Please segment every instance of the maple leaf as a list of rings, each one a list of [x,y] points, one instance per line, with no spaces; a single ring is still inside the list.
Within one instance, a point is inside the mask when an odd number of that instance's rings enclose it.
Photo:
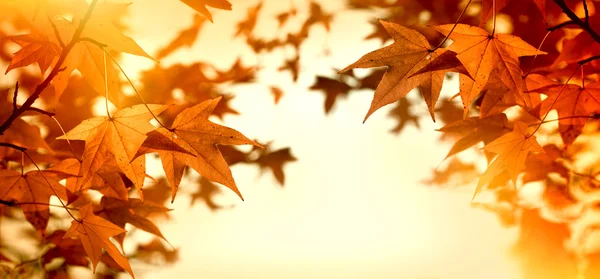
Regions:
[[[550,173],[556,173],[565,178],[569,178],[569,171],[560,160],[562,153],[556,145],[547,145],[543,147],[544,153],[534,154],[527,157],[525,164],[526,168],[523,180],[524,183],[546,179]]]
[[[342,81],[321,76],[317,76],[317,79],[313,85],[308,89],[315,90],[321,90],[325,93],[325,97],[324,108],[326,115],[330,112],[338,97],[347,97],[349,92],[353,88]]]
[[[559,118],[559,132],[566,147],[570,146],[581,133],[588,119],[587,117],[593,113],[600,113],[600,97],[597,96],[600,94],[600,83],[596,82],[597,83],[587,84],[583,87],[573,84],[567,84],[563,85],[557,84],[534,90],[540,92],[549,96],[541,102],[538,108],[541,115],[545,115],[551,110],[556,110]]]
[[[393,44],[367,54],[352,64],[343,69],[340,73],[356,68],[365,68],[389,66],[377,88],[371,105],[365,117],[365,121],[374,112],[385,105],[393,103],[402,98],[414,88],[419,87],[429,109],[432,119],[435,120],[434,109],[440,93],[445,73],[441,71],[433,71],[417,75],[413,75],[433,60],[440,57],[446,57],[447,55],[442,56],[447,50],[439,48],[433,50],[425,37],[416,31],[391,22],[379,21],[394,40]],[[448,62],[457,66],[456,63]]]
[[[525,168],[525,163],[527,156],[530,152],[543,152],[543,148],[539,144],[536,139],[535,135],[529,135],[527,131],[528,125],[520,121],[515,121],[513,131],[502,136],[490,143],[484,146],[484,150],[498,154],[497,158],[490,164],[485,172],[481,176],[474,194],[473,198],[482,190],[483,186],[490,182],[496,176],[506,169],[515,186],[517,177],[521,170]]]
[[[507,118],[504,113],[501,113],[482,118],[476,117],[470,117],[466,119],[453,122],[437,130],[446,133],[456,133],[462,136],[452,147],[445,158],[447,158],[464,150],[480,142],[483,142],[487,145],[501,136],[506,133]]]
[[[49,202],[51,196],[56,196],[63,200],[67,200],[67,195],[66,188],[60,184],[58,178],[43,174],[39,171],[31,171],[23,174],[16,171],[6,169],[0,171],[0,181],[2,181],[2,186],[0,186],[0,200],[9,201],[17,201],[26,218],[34,227],[39,232],[44,236],[50,215],[49,210]]]
[[[231,4],[226,0],[179,0],[208,18],[211,22],[213,21],[212,14],[207,10],[206,6],[224,10],[231,10]]]
[[[523,92],[524,84],[521,69],[519,65],[518,57],[537,55],[547,53],[538,50],[518,37],[504,34],[496,34],[492,35],[482,28],[461,24],[449,24],[433,27],[439,32],[453,40],[452,44],[447,49],[457,53],[457,57],[463,64],[472,79],[460,75],[460,95],[463,102],[464,109],[464,113],[463,117],[466,117],[472,102],[486,85],[490,76],[491,70],[496,70],[501,81],[509,88],[513,89],[516,99],[522,104],[524,104]],[[449,30],[453,30],[452,34]]]
[[[31,34],[11,36],[4,39],[9,39],[21,46],[20,50],[16,52],[5,72],[5,74],[11,70],[19,67],[23,67],[34,63],[38,63],[42,76],[56,60],[61,52],[60,46],[55,43],[48,40],[44,35],[37,33],[31,33]]]
[[[214,196],[222,192],[221,191],[220,188],[214,183],[203,177],[198,178],[198,190],[190,195],[190,206],[194,205],[196,201],[203,201],[208,208],[212,211],[215,211],[223,208],[224,207],[218,204],[214,201]]]
[[[257,21],[258,17],[258,15],[262,7],[263,2],[259,2],[257,5],[252,7],[248,8],[247,15],[246,19],[238,23],[237,28],[237,32],[236,30],[235,36],[243,35],[247,36],[251,36],[252,31],[253,31]]]
[[[154,58],[144,51],[134,40],[129,37],[124,35],[116,24],[119,18],[127,12],[127,9],[131,3],[114,3],[103,1],[96,5],[93,12],[82,33],[82,37],[87,37],[106,45],[108,49],[145,57],[154,60]]]
[[[135,277],[132,271],[128,260],[108,238],[127,232],[125,230],[102,218],[94,215],[91,203],[79,208],[81,220],[73,220],[70,227],[63,237],[64,238],[78,237],[80,239],[87,256],[91,259],[94,273],[96,271],[96,267],[100,259],[103,249],[122,267],[133,277]]]
[[[143,197],[142,188],[145,175],[145,156],[135,158],[136,153],[146,138],[146,134],[156,128],[148,122],[154,117],[169,107],[167,105],[137,105],[116,111],[111,117],[95,117],[84,121],[61,137],[56,139],[82,140],[86,142],[79,175],[78,189],[80,188],[99,170],[107,159],[109,151],[114,155],[118,166],[133,183],[138,190],[140,197]]]
[[[64,236],[67,231],[61,230],[56,230],[51,235],[46,238],[46,241],[55,245],[43,255],[42,259],[44,264],[50,263],[53,259],[58,258],[64,258],[66,264],[71,265],[86,267],[90,264],[87,258],[83,247],[80,241],[70,238],[65,239]]]
[[[185,46],[191,47],[196,40],[201,29],[206,21],[206,18],[198,15],[194,15],[194,20],[191,26],[181,31],[176,38],[173,39],[168,45],[161,49],[157,52],[156,59],[161,59],[169,55],[178,49]]]
[[[419,121],[419,117],[415,115],[410,112],[411,103],[404,97],[397,102],[395,107],[389,112],[388,116],[392,117],[392,118],[396,119],[397,123],[395,127],[390,131],[395,134],[398,134],[405,128],[407,123],[412,122],[415,127],[420,128]]]
[[[459,159],[453,157],[448,163],[446,168],[442,170],[437,169],[437,168],[433,170],[432,178],[423,180],[420,182],[430,185],[440,185],[458,186],[463,185],[470,182],[478,177],[479,173],[476,167],[473,163],[465,163]]]
[[[82,162],[74,158],[69,158],[61,161],[53,165],[48,171],[50,172],[63,173],[73,176],[66,179],[66,185],[67,189],[74,193],[90,189],[97,190],[105,196],[124,200],[128,200],[128,190],[121,175],[122,173],[116,162],[114,156],[108,156],[104,161],[100,167],[84,185],[78,185],[78,178]],[[68,202],[72,201],[71,196]]]
[[[163,213],[171,210],[162,205],[147,201],[142,202],[140,199],[135,199],[133,198],[126,201],[119,199],[110,198],[105,196],[103,196],[100,203],[102,208],[99,212],[98,216],[102,217],[119,227],[124,228],[126,223],[128,223],[140,229],[166,240],[157,226],[147,218],[153,213]],[[121,234],[114,237],[122,247],[125,235]]]
[[[210,122],[208,118],[217,105],[221,97],[208,100],[186,109],[179,113],[169,129],[160,128],[155,131],[170,139],[174,143],[182,147],[191,154],[175,151],[165,151],[157,150],[161,159],[166,176],[172,188],[172,201],[174,199],[186,165],[196,170],[199,174],[208,179],[222,184],[228,187],[242,198],[233,178],[228,165],[216,145],[239,145],[248,144],[260,147],[260,145],[233,129]]]
[[[147,259],[149,262],[157,254],[161,255],[165,263],[176,263],[179,259],[179,249],[172,250],[168,250],[168,249],[159,238],[155,238],[147,244],[138,244],[137,248],[136,257],[143,259]]]
[[[266,168],[270,168],[279,184],[283,186],[285,182],[285,176],[283,170],[283,165],[289,162],[293,162],[297,160],[291,153],[291,148],[284,148],[273,151],[270,150],[270,143],[265,146],[265,149],[260,150],[259,157],[254,161],[260,166],[261,170]]]

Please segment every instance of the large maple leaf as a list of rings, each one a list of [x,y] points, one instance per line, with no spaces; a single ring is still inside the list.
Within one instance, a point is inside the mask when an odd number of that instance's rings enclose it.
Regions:
[[[141,197],[144,197],[141,190],[145,175],[145,156],[135,158],[136,153],[146,138],[146,134],[156,128],[149,123],[153,116],[165,110],[169,106],[150,104],[146,105],[137,105],[119,110],[110,117],[94,117],[84,121],[64,135],[56,139],[82,140],[86,142],[80,170],[78,186],[80,189],[99,170],[107,159],[109,151],[114,155],[119,167],[138,189]]]
[[[40,233],[44,234],[50,217],[49,206],[50,196],[56,196],[63,200],[67,200],[67,195],[66,188],[60,184],[58,178],[43,174],[39,171],[31,171],[23,174],[20,172],[5,169],[0,171],[0,180],[2,183],[0,186],[0,200],[9,201],[15,201],[21,204],[18,206],[22,209],[26,218]]]
[[[515,121],[513,131],[502,136],[490,143],[484,146],[484,150],[498,154],[495,160],[490,164],[485,172],[481,176],[473,197],[479,193],[485,185],[489,183],[496,176],[506,169],[515,186],[518,174],[525,168],[525,163],[527,156],[530,152],[543,152],[543,148],[539,144],[534,135],[530,135],[527,131],[528,127],[526,123],[519,121]]]
[[[94,273],[102,253],[102,248],[123,268],[134,277],[128,260],[108,238],[127,232],[125,230],[102,218],[94,215],[91,203],[83,206],[79,210],[82,220],[73,220],[69,229],[62,238],[79,237],[83,246],[84,250],[92,262]]]
[[[513,90],[518,103],[525,105],[523,94],[524,83],[518,57],[529,56],[546,53],[538,50],[518,37],[504,34],[491,34],[481,28],[463,24],[448,24],[434,27],[439,32],[453,40],[448,49],[457,53],[457,57],[462,63],[472,78],[460,74],[460,94],[464,108],[464,117],[466,117],[472,102],[486,86],[492,70],[496,70],[501,81],[509,88]]]
[[[178,114],[170,128],[160,128],[155,131],[170,139],[173,143],[173,148],[167,148],[152,150],[150,147],[148,151],[155,151],[159,153],[166,176],[172,188],[172,201],[175,197],[186,165],[192,168],[204,177],[212,181],[220,183],[228,187],[242,198],[241,194],[236,185],[228,165],[220,151],[216,145],[241,145],[248,144],[260,147],[262,146],[247,138],[236,130],[210,122],[208,118],[217,105],[221,97],[205,101],[194,106],[187,108]],[[184,148],[187,152],[181,152],[178,147]]]
[[[391,22],[379,21],[394,40],[393,44],[366,54],[358,60],[340,71],[342,73],[355,68],[366,68],[387,66],[388,68],[376,89],[374,97],[364,121],[374,112],[383,106],[393,103],[402,98],[413,89],[418,86],[427,105],[432,118],[435,120],[434,113],[435,105],[438,99],[446,71],[454,71],[460,71],[460,64],[453,55],[442,55],[448,51],[441,48],[433,49],[425,37],[416,31]],[[432,71],[415,75],[422,68],[435,59],[440,57],[446,60],[448,65],[455,65],[455,68],[449,67],[444,71]]]

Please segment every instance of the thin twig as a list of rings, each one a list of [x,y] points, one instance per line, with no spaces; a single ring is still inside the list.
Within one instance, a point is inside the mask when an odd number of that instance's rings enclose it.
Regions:
[[[0,146],[2,146],[12,148],[19,151],[24,152],[28,149],[27,148],[19,146],[14,144],[8,143],[0,142]]]
[[[47,13],[47,18],[50,23],[52,27],[56,38],[59,43],[59,44],[64,50],[65,46],[65,45],[61,38],[57,27],[53,21]]]
[[[578,25],[592,37],[592,39],[598,43],[600,43],[600,34],[597,33],[589,24],[589,22],[583,21],[568,7],[564,0],[553,0],[562,10],[564,14],[568,16],[574,23]]]
[[[573,21],[574,20],[570,20],[551,27],[549,27],[545,30],[552,32],[556,31],[556,30],[560,29],[569,25],[576,25],[578,24]]]
[[[585,23],[588,24],[589,24],[589,13],[588,9],[587,2],[586,0],[581,1],[583,2],[583,6],[585,14]]]
[[[17,104],[17,100],[19,88],[19,84],[17,80],[15,87],[15,89],[13,95],[13,112],[17,110],[18,109]]]
[[[105,44],[104,44],[93,39],[88,37],[82,37],[84,38],[80,38],[79,41],[86,41],[96,45],[100,47],[101,48],[105,48],[109,46]]]
[[[600,55],[597,55],[590,57],[586,59],[578,61],[577,64],[582,65],[590,62],[596,60],[600,59]]]
[[[9,201],[4,200],[0,200],[0,204],[7,205],[5,206],[13,207],[23,205],[46,205],[52,207],[58,207],[63,208],[63,206],[62,205],[58,205],[46,203],[38,202],[19,202],[15,200]],[[79,209],[78,208],[68,207],[66,207],[70,210],[79,211]]]
[[[47,116],[52,117],[56,115],[55,113],[46,111],[38,108],[32,107],[31,107],[26,110],[36,112]]]

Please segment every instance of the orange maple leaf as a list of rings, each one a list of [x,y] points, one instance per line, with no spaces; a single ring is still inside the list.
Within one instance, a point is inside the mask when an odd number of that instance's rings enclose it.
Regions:
[[[170,129],[160,128],[155,131],[170,139],[176,145],[184,148],[187,153],[176,150],[165,150],[157,149],[162,162],[165,173],[172,188],[172,200],[174,200],[186,165],[192,168],[204,177],[212,181],[220,183],[228,187],[243,199],[235,183],[228,165],[220,151],[216,145],[239,145],[250,144],[258,147],[262,146],[246,137],[236,130],[210,122],[208,118],[217,105],[221,97],[205,101],[192,107],[187,108],[178,114]]]
[[[447,36],[454,41],[448,48],[448,49],[457,53],[457,57],[462,63],[472,78],[460,74],[460,94],[464,107],[464,117],[466,117],[472,102],[479,94],[487,83],[492,70],[496,70],[501,81],[509,88],[513,89],[518,103],[525,104],[523,93],[524,83],[521,69],[519,65],[518,57],[542,54],[547,54],[535,48],[516,36],[501,34],[496,34],[492,35],[482,28],[463,24],[448,24],[434,27],[437,31]]]
[[[213,20],[212,15],[205,6],[207,6],[225,10],[231,10],[231,4],[226,0],[179,0],[208,18],[212,22]]]
[[[78,209],[82,220],[73,220],[70,227],[62,238],[79,237],[86,253],[92,262],[94,273],[102,253],[102,248],[122,267],[133,277],[135,277],[132,271],[128,260],[108,238],[127,232],[125,230],[102,218],[95,215],[91,204],[87,204]]]
[[[585,117],[593,113],[600,113],[600,97],[597,96],[600,94],[600,83],[596,82],[591,84],[587,84],[582,87],[575,84],[557,84],[534,90],[547,95],[549,97],[542,101],[538,107],[541,115],[545,115],[551,110],[556,110],[559,118],[559,131],[565,146],[570,146],[581,133],[588,119]]]
[[[206,18],[198,15],[195,15],[193,24],[189,27],[181,31],[178,36],[171,41],[168,45],[158,51],[156,57],[157,59],[161,59],[167,56],[176,50],[184,46],[191,47],[196,40],[200,31],[202,27],[206,21]]]
[[[0,200],[9,201],[16,201],[21,204],[19,206],[23,211],[26,218],[40,233],[44,234],[50,217],[49,210],[49,202],[51,196],[56,196],[63,200],[67,200],[67,193],[66,188],[59,183],[59,179],[49,175],[45,175],[38,171],[31,171],[23,174],[17,171],[5,169],[0,171],[0,181],[2,181],[0,188]]]
[[[123,200],[111,198],[103,196],[100,203],[102,208],[98,216],[102,217],[119,227],[124,228],[126,223],[128,223],[140,229],[164,239],[166,241],[159,228],[150,220],[147,218],[153,213],[163,213],[171,210],[159,204],[149,201],[142,202],[140,199],[135,199]],[[124,233],[116,236],[115,239],[122,247],[125,236]]]
[[[397,24],[380,20],[381,23],[394,40],[393,44],[367,54],[339,72],[342,73],[355,68],[365,68],[389,66],[376,90],[373,100],[364,120],[381,107],[393,103],[402,98],[414,88],[419,87],[429,109],[432,119],[435,120],[434,111],[440,92],[446,71],[433,71],[415,75],[422,68],[435,59],[441,57],[447,50],[440,48],[432,49],[428,41],[423,35],[416,31]],[[457,61],[453,63],[458,67],[461,64]]]
[[[490,164],[485,172],[481,176],[474,194],[473,198],[482,190],[485,185],[491,181],[497,175],[506,169],[515,186],[518,174],[525,168],[525,162],[529,152],[543,152],[543,148],[538,143],[535,136],[527,133],[528,124],[520,121],[515,121],[513,131],[502,136],[490,143],[484,146],[484,150],[498,154],[497,158]]]
[[[53,42],[49,41],[46,37],[41,34],[35,33],[22,35],[12,36],[5,38],[11,40],[21,46],[21,49],[15,53],[7,68],[5,73],[7,73],[11,70],[19,67],[23,67],[34,63],[38,63],[42,76],[47,70],[57,59],[61,50],[60,46]]]
[[[77,187],[81,188],[102,166],[107,159],[109,151],[114,155],[119,167],[134,184],[143,198],[142,188],[145,175],[145,157],[135,157],[138,150],[146,138],[146,134],[156,128],[148,122],[154,117],[169,107],[165,105],[148,104],[150,105],[137,105],[119,110],[110,117],[94,117],[84,121],[64,135],[56,139],[82,140],[86,142],[79,175],[80,177]]]

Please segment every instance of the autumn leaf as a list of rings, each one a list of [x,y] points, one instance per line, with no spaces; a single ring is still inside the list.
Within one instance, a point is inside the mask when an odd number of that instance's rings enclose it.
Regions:
[[[231,4],[226,0],[179,0],[208,18],[211,22],[213,21],[212,14],[207,10],[206,6],[224,10],[231,10]]]
[[[208,118],[217,105],[221,97],[208,100],[186,109],[179,113],[169,129],[160,128],[156,131],[193,154],[192,155],[175,151],[158,151],[168,180],[172,188],[172,200],[174,200],[186,165],[192,168],[204,177],[212,181],[220,183],[228,187],[242,198],[233,178],[228,165],[216,145],[239,145],[248,144],[260,147],[260,145],[247,138],[236,130],[210,122]]]
[[[344,82],[336,79],[332,79],[327,77],[321,76],[317,76],[317,79],[313,85],[308,89],[315,90],[319,90],[325,93],[324,111],[327,115],[331,110],[336,101],[340,97],[347,97],[349,92],[353,88]]]
[[[283,186],[285,182],[285,176],[283,171],[283,167],[286,163],[293,162],[297,160],[291,153],[291,148],[284,148],[273,151],[271,151],[270,144],[266,144],[264,149],[260,150],[259,157],[254,161],[260,166],[261,170],[266,169],[270,169],[275,177],[279,184]]]
[[[57,258],[64,258],[66,264],[71,265],[86,267],[89,265],[89,261],[86,257],[86,255],[83,247],[81,241],[69,238],[64,238],[66,231],[62,230],[57,230],[47,237],[46,242],[51,243],[55,246],[51,248],[43,255],[42,259],[44,264],[48,264],[53,260]]]
[[[67,133],[56,139],[85,140],[86,143],[79,175],[81,177],[77,188],[81,188],[99,170],[107,159],[109,151],[115,156],[118,166],[135,185],[141,197],[143,197],[142,188],[145,175],[145,156],[135,158],[136,153],[146,138],[146,134],[156,128],[149,123],[152,118],[167,109],[166,105],[151,105],[137,105],[119,110],[109,117],[95,117],[84,121]]]
[[[374,112],[385,105],[393,103],[402,98],[414,88],[418,86],[427,105],[432,118],[435,120],[434,111],[441,89],[445,73],[441,71],[433,71],[413,76],[418,71],[432,61],[444,54],[447,50],[439,48],[432,49],[425,37],[416,31],[397,24],[384,21],[379,21],[394,40],[393,44],[367,54],[352,64],[340,71],[342,73],[355,68],[365,68],[389,66],[377,88],[373,100],[364,121]]]
[[[138,244],[137,249],[137,257],[143,259],[147,259],[147,261],[151,262],[155,255],[158,254],[162,256],[163,260],[167,263],[176,263],[179,259],[179,249],[172,250],[165,246],[161,240],[157,238],[155,238],[148,243],[144,244]]]
[[[49,208],[50,196],[56,196],[63,200],[67,200],[67,192],[65,187],[60,184],[58,178],[46,175],[39,171],[32,171],[24,173],[6,169],[0,171],[0,181],[2,181],[0,188],[0,200],[9,201],[15,201],[19,203],[19,207],[22,209],[26,219],[30,222],[37,231],[44,235],[50,215]]]
[[[530,152],[543,152],[543,149],[536,140],[536,136],[528,134],[527,130],[528,126],[522,122],[516,120],[513,131],[504,135],[490,143],[484,146],[484,150],[499,154],[496,158],[488,167],[485,173],[481,176],[474,194],[473,199],[483,188],[483,187],[504,170],[508,171],[509,176],[512,180],[514,185],[516,185],[517,176],[525,167],[525,163],[527,156]]]
[[[587,117],[593,113],[600,113],[600,97],[597,96],[600,94],[600,83],[596,82],[597,83],[587,84],[583,87],[575,84],[567,84],[563,85],[557,84],[534,90],[548,96],[548,98],[544,99],[539,106],[539,112],[541,116],[545,115],[551,110],[556,110],[559,118],[559,131],[565,146],[570,146],[581,133],[584,126],[589,118]]]
[[[449,24],[433,27],[439,32],[453,40],[452,44],[447,49],[457,53],[457,57],[462,63],[470,75],[473,79],[467,78],[462,74],[460,78],[460,95],[463,102],[464,109],[464,113],[463,117],[466,117],[472,102],[486,85],[490,76],[491,70],[496,70],[501,80],[507,87],[512,89],[517,101],[524,105],[523,91],[524,85],[521,69],[519,65],[518,57],[537,55],[546,53],[538,50],[518,37],[504,34],[491,34],[484,30],[478,27],[461,24]],[[453,30],[452,34],[449,30]]]
[[[204,24],[207,18],[196,15],[195,14],[193,24],[187,28],[183,30],[166,46],[158,51],[156,57],[159,60],[169,55],[184,46],[191,47],[196,40],[200,31]]]
[[[74,158],[69,158],[61,161],[53,165],[47,172],[51,172],[67,174],[73,176],[66,179],[66,188],[74,193],[83,192],[89,189],[96,190],[105,196],[124,200],[128,200],[128,190],[121,175],[122,173],[115,159],[112,154],[106,158],[100,167],[91,177],[87,182],[81,185],[78,185],[78,177],[80,173],[82,162]],[[71,197],[69,197],[69,202],[72,202]]]
[[[220,205],[214,201],[214,196],[222,192],[218,186],[218,185],[203,177],[198,178],[198,189],[190,195],[190,206],[193,206],[197,201],[201,201],[205,203],[205,204],[211,211],[215,211],[224,208]]]
[[[124,229],[126,222],[140,229],[166,240],[159,229],[148,217],[153,213],[163,213],[171,210],[162,205],[147,201],[142,202],[140,199],[133,199],[126,200],[116,199],[104,196],[100,201],[101,209],[97,215]],[[124,239],[124,234],[115,235],[115,239],[122,247]]]
[[[16,52],[5,72],[5,74],[15,68],[27,66],[34,63],[38,63],[42,76],[56,60],[61,52],[60,46],[55,43],[48,40],[44,35],[37,33],[31,33],[31,34],[11,36],[3,39],[9,39],[21,46],[21,49]]]
[[[63,238],[79,237],[87,255],[91,259],[94,272],[96,271],[96,267],[100,259],[103,249],[122,267],[133,277],[135,277],[132,271],[128,260],[108,238],[127,232],[125,230],[102,218],[95,215],[91,204],[87,204],[79,209],[81,220],[72,220],[71,226],[65,234]]]
[[[247,15],[246,19],[238,23],[237,28],[237,32],[236,30],[235,36],[243,35],[248,36],[246,37],[251,36],[252,32],[253,31],[258,19],[258,15],[262,7],[263,3],[264,2],[260,2],[255,6],[251,6],[253,7],[248,8]]]
[[[476,117],[470,117],[466,119],[453,122],[437,130],[441,132],[456,134],[460,135],[460,139],[454,144],[446,156],[445,159],[450,157],[480,142],[482,142],[487,145],[506,133],[506,127],[508,119],[504,113],[501,113],[482,118]]]
[[[393,109],[389,112],[388,116],[392,118],[397,121],[396,126],[390,131],[395,134],[399,134],[405,128],[408,123],[412,123],[416,128],[420,128],[419,121],[419,117],[410,112],[411,104],[406,98],[401,98],[396,104]]]

